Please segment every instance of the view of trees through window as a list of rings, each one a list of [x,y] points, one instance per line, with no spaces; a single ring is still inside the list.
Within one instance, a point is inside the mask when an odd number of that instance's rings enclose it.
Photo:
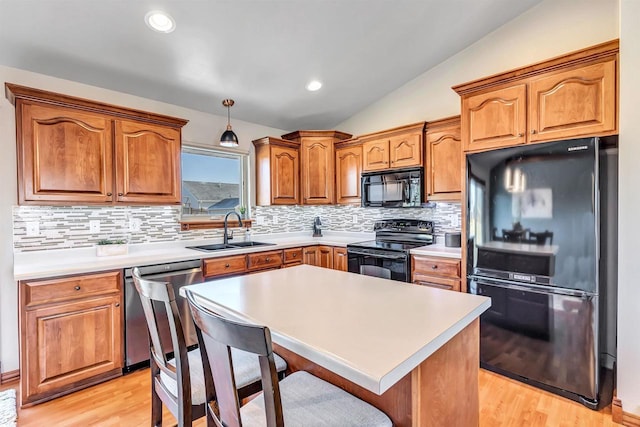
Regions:
[[[184,148],[182,154],[182,215],[221,216],[239,206],[244,206],[243,187],[243,155],[233,154],[211,150]]]

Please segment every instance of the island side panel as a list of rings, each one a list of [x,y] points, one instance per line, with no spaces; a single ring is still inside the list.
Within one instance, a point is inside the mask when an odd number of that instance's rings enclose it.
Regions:
[[[412,427],[412,415],[415,411],[412,407],[412,373],[407,374],[383,394],[378,395],[357,385],[334,373],[285,348],[274,343],[273,347],[275,352],[286,360],[288,365],[287,374],[298,371],[306,371],[339,387],[378,408],[390,417],[395,427]]]
[[[413,407],[412,426],[417,427],[465,426],[476,427],[479,423],[479,386],[478,382],[479,368],[479,319],[475,320],[411,372],[413,392]]]

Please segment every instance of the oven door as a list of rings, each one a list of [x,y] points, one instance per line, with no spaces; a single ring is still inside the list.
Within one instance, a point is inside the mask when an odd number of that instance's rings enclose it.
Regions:
[[[348,271],[354,273],[406,282],[410,281],[410,274],[409,257],[407,253],[401,252],[386,251],[371,249],[355,248],[347,247],[348,259]]]

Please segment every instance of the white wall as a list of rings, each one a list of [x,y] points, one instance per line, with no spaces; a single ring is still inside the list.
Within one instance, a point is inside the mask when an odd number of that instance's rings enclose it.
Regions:
[[[0,96],[0,186],[0,355],[2,373],[19,369],[17,294],[17,286],[13,279],[12,207],[17,201],[16,159],[15,152],[15,108],[4,96]],[[226,128],[227,120],[225,110],[221,108],[221,112],[225,116],[218,116],[117,92],[13,68],[0,66],[0,82],[4,93],[4,82],[8,82],[137,109],[188,119],[189,123],[183,129],[183,144],[211,147],[217,145],[217,140]],[[233,109],[231,124],[240,141],[239,151],[249,152],[252,147],[251,140],[265,136],[279,136],[289,131],[276,129],[233,119]]]
[[[618,0],[546,0],[483,38],[471,46],[426,72],[337,126],[336,129],[357,135],[420,121],[437,119],[460,114],[460,101],[452,86],[533,63],[596,44],[618,38]],[[433,40],[425,40],[421,45],[417,44],[416,49],[428,49]]]
[[[640,82],[637,77],[640,66],[640,27],[637,22],[640,15],[640,2],[636,0],[621,0],[620,27],[621,51],[620,92],[619,193],[619,233],[618,306],[618,373],[617,378],[618,396],[622,402],[624,411],[640,415],[640,333],[637,328],[640,323],[640,264],[637,258],[640,239],[640,224],[638,220],[640,209],[640,196],[638,190],[640,179],[640,169],[637,164],[640,159]]]

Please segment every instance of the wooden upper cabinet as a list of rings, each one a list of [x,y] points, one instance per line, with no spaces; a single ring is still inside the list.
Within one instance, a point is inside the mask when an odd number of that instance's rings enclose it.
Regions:
[[[552,140],[578,136],[584,134],[599,134],[616,129],[616,63],[614,59],[609,61],[567,71],[558,72],[544,77],[533,79],[530,83],[530,93],[531,105],[529,111],[530,135],[530,141],[534,142],[546,140]]]
[[[329,131],[298,131],[281,136],[284,139],[300,143],[300,178],[302,203],[308,205],[326,205],[335,203],[334,189],[335,185],[334,158],[335,154],[334,143],[341,140],[349,139],[352,135],[341,132],[331,130]]]
[[[146,123],[118,120],[115,127],[116,143],[116,178],[117,198],[118,202],[137,203],[161,203],[174,204],[180,202],[181,186],[180,165],[181,143],[179,130]]]
[[[414,124],[387,130],[380,132],[360,136],[359,140],[363,141],[363,171],[367,172],[388,169],[409,167],[422,165],[423,149],[423,140],[424,122]]]
[[[361,176],[363,161],[363,148],[361,144],[357,144],[340,147],[336,147],[335,156],[336,194],[336,204],[350,204],[361,205]]]
[[[461,96],[462,107],[461,120],[463,147],[464,151],[479,151],[525,143],[534,143],[582,137],[615,135],[618,131],[618,95],[617,70],[619,46],[617,39],[542,62],[454,87]]]
[[[435,122],[428,122],[426,130],[426,200],[448,200],[459,201],[461,197],[463,173],[464,173],[460,125],[460,115]]]
[[[363,145],[363,171],[373,171],[386,169],[390,167],[389,150],[389,138],[385,139],[379,139],[365,142]]]
[[[181,129],[188,121],[180,119],[111,105],[6,83],[6,96],[16,106],[18,197],[19,204],[106,204],[121,203],[180,204],[180,175]]]
[[[422,128],[419,133],[410,133],[397,136],[390,138],[389,143],[389,159],[391,168],[400,168],[414,166],[418,166],[422,164]]]
[[[464,98],[462,102],[462,130],[465,136],[465,151],[486,149],[521,144],[526,142],[525,134],[526,130],[526,85],[520,84],[514,86],[498,89],[485,93]]]
[[[19,120],[17,128],[17,142],[19,186],[19,203],[32,202],[58,202],[99,203],[113,201],[112,129],[110,120],[104,116],[63,108],[18,101],[16,108]]]
[[[256,202],[258,206],[279,205],[295,205],[300,203],[299,182],[300,184],[299,143],[271,137],[266,137],[254,141],[256,164]]]

